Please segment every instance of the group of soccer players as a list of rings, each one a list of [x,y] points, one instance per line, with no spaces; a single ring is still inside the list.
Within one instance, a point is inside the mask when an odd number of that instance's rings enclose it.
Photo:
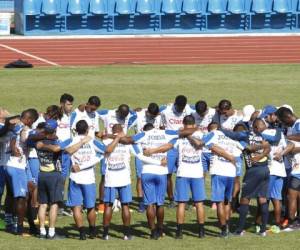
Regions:
[[[132,201],[131,172],[130,168],[131,156],[135,156],[135,164],[137,183],[136,188],[139,204],[139,212],[146,212],[151,239],[158,239],[164,235],[164,213],[165,195],[169,196],[169,208],[176,207],[176,239],[182,239],[186,206],[191,200],[196,212],[199,239],[205,237],[205,211],[204,202],[207,198],[205,183],[211,175],[211,195],[210,199],[215,207],[220,227],[220,237],[241,236],[245,233],[245,224],[251,198],[257,200],[257,213],[255,221],[257,233],[261,236],[266,236],[268,222],[275,224],[271,228],[272,232],[289,231],[300,228],[299,216],[300,194],[300,120],[295,115],[291,106],[285,105],[278,107],[267,105],[260,110],[251,105],[247,105],[241,110],[235,110],[229,100],[221,100],[215,108],[208,107],[206,101],[200,100],[194,105],[189,105],[186,97],[182,95],[177,96],[172,104],[160,106],[155,103],[150,103],[147,108],[136,107],[132,109],[125,103],[112,110],[100,109],[101,102],[98,96],[91,96],[85,104],[81,104],[73,111],[74,97],[69,94],[63,94],[60,99],[60,105],[50,105],[44,113],[39,113],[33,108],[25,110],[18,116],[10,116],[6,110],[0,108],[0,194],[2,198],[6,186],[5,209],[6,230],[19,235],[24,235],[24,221],[27,217],[30,234],[36,235],[41,239],[57,239],[62,237],[55,230],[58,211],[62,205],[66,180],[68,184],[66,207],[70,207],[78,230],[80,240],[93,239],[97,237],[96,222],[96,209],[103,213],[103,240],[109,240],[109,228],[114,208],[119,205],[122,213],[124,240],[133,239],[130,228],[131,214],[129,206]],[[95,168],[100,163],[99,203],[96,207],[96,188]],[[239,212],[239,220],[234,231],[230,232],[230,218],[233,212]],[[274,208],[274,222],[269,221],[269,204],[271,200]],[[83,210],[87,212],[88,231],[84,228]],[[47,214],[49,218],[49,229],[45,227]],[[131,129],[136,133],[131,136],[127,132]],[[34,224],[38,218],[39,228]],[[104,128],[100,130],[100,120]],[[172,181],[175,174],[175,186]]]

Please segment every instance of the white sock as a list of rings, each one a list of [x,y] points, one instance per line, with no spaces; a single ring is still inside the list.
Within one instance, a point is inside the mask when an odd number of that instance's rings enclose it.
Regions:
[[[40,231],[41,236],[42,235],[46,235],[46,230],[43,226],[43,229],[41,226]]]
[[[55,234],[55,228],[49,228],[48,236],[49,235],[51,237],[53,237]]]

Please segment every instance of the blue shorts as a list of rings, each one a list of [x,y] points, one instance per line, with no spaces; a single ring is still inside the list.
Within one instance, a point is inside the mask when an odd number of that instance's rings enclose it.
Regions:
[[[238,177],[243,175],[243,158],[239,157],[234,158],[236,159],[236,176],[238,176]]]
[[[123,204],[132,202],[132,196],[131,185],[129,184],[130,185],[119,187],[104,187],[104,203],[113,203],[116,198],[116,193],[118,193],[119,199],[122,205]]]
[[[70,169],[72,164],[71,161],[71,157],[67,152],[63,151],[61,154],[61,174],[65,180],[69,175]]]
[[[268,198],[271,199],[282,200],[282,196],[283,180],[285,178],[281,177],[272,175],[270,175],[269,185],[268,194]]]
[[[40,169],[40,163],[38,158],[29,158],[28,161],[28,167],[31,173],[31,179],[34,184],[37,185],[38,181],[38,177]]]
[[[4,191],[5,185],[5,178],[6,180],[5,175],[5,171],[4,166],[0,166],[0,196],[2,196]]]
[[[209,152],[205,152],[203,153],[202,154],[202,162],[203,170],[204,172],[208,172],[209,170],[211,157],[212,155],[213,154]]]
[[[231,201],[232,197],[233,189],[234,185],[234,181],[235,177],[228,177],[224,176],[212,175],[211,178],[211,201],[216,202]]]
[[[8,167],[6,168],[8,179],[8,183],[13,193],[14,198],[21,197],[26,197],[26,196],[28,192],[28,181],[26,171],[25,169],[21,169],[12,167]]]
[[[176,177],[175,194],[175,201],[180,202],[185,202],[189,201],[190,196],[189,193],[191,192],[193,201],[196,202],[204,201],[206,199],[205,190],[204,178],[192,178],[180,177]]]
[[[144,193],[144,204],[147,205],[156,204],[160,206],[164,204],[166,189],[167,191],[167,175],[163,175],[149,174],[145,173],[147,174],[142,174],[142,186]]]
[[[100,175],[105,175],[106,169],[105,159],[103,157],[100,162]]]
[[[174,148],[173,148],[167,152],[167,159],[168,173],[171,174],[176,172],[178,156],[178,150]]]
[[[142,161],[135,157],[135,161],[136,175],[137,178],[141,178],[143,164]]]
[[[76,183],[72,180],[70,180],[69,185],[67,206],[73,207],[82,205],[86,208],[93,208],[95,207],[96,199],[96,185],[95,183],[91,184],[78,184]]]

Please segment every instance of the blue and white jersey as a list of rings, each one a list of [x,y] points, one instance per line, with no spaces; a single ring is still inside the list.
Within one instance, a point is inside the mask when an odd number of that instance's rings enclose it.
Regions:
[[[100,161],[99,155],[104,155],[106,147],[103,143],[97,140],[90,140],[89,142],[81,146],[81,148],[73,154],[71,155],[71,159],[72,165],[79,165],[81,171],[76,173],[72,172],[70,174],[70,179],[79,184],[91,184],[95,183],[95,177],[94,168],[95,164],[99,163]],[[73,139],[63,142],[64,146],[60,146],[64,149],[73,145],[79,142],[86,136],[80,135],[76,135]]]
[[[136,133],[138,133],[143,132],[143,128],[147,123],[153,124],[154,128],[159,129],[161,125],[162,121],[161,120],[161,115],[159,114],[154,118],[148,116],[147,113],[147,109],[143,109],[140,111],[136,112],[137,118],[133,124],[134,128],[135,126]]]
[[[176,176],[180,177],[193,178],[202,178],[203,176],[202,155],[202,149],[197,150],[191,145],[190,141],[186,138],[181,138],[176,141],[176,142],[174,146],[175,150],[176,148],[178,152],[178,166],[176,174]],[[202,139],[203,135],[203,133],[199,131],[196,131],[192,136],[198,139]]]
[[[135,143],[139,145],[142,149],[152,148],[156,148],[168,143],[170,143],[174,144],[176,142],[172,140],[179,138],[178,137],[178,131],[165,130],[155,129],[156,128],[137,134],[136,135],[132,137]],[[157,164],[149,164],[145,163],[147,164],[143,164],[142,174],[149,173],[153,174],[162,175],[168,174],[168,169],[166,166],[162,166]],[[167,157],[167,152],[163,153],[159,153],[151,155],[151,158],[159,161],[160,163],[162,159],[163,159]]]
[[[216,145],[220,147],[226,151],[228,153],[234,156],[235,157],[240,157],[241,153],[245,146],[238,142],[233,140],[228,137],[222,132],[218,130],[216,130],[209,133],[203,137],[203,142],[206,144],[204,145],[210,148],[212,145]],[[210,174],[213,175],[226,176],[231,177],[235,177],[236,175],[236,166],[224,158],[219,156],[215,154],[212,154],[210,168]]]
[[[6,166],[11,153],[10,146],[10,140],[11,140],[13,136],[13,132],[9,131],[4,136],[0,137],[0,166]],[[4,124],[0,123],[0,129],[4,127]]]
[[[150,164],[154,164],[159,165],[161,161],[147,157],[143,155],[141,150],[138,145],[126,145],[118,143],[113,152],[105,156],[104,165],[105,163],[105,182],[104,187],[119,187],[126,186],[131,184],[131,180],[130,176],[131,172],[130,167],[130,163],[131,155],[134,155],[142,161]],[[103,140],[103,143],[107,146],[114,140],[110,139]]]
[[[14,130],[15,135],[13,137],[16,141],[16,147],[19,151],[20,152],[20,156],[17,157],[17,156],[10,155],[10,156],[7,162],[7,166],[26,170],[25,169],[27,165],[28,151],[26,140],[28,136],[30,129],[22,124],[22,125],[17,126]]]
[[[164,126],[166,130],[177,130],[183,127],[183,120],[185,116],[190,115],[195,111],[188,103],[182,113],[178,113],[175,109],[174,104],[168,104],[168,105],[160,107],[160,109],[162,120],[162,126]]]
[[[95,138],[95,133],[99,132],[100,131],[99,126],[99,116],[97,112],[93,112],[89,113],[84,110],[83,112],[81,111],[77,108],[76,110],[72,112],[70,119],[71,128],[72,132],[77,133],[75,132],[76,128],[76,123],[81,120],[85,120],[87,123],[89,127],[89,136],[92,136],[90,137]]]
[[[40,114],[38,119],[33,123],[32,128],[29,133],[29,135],[34,134],[35,132],[35,130],[39,124],[46,121],[43,115],[44,114]],[[32,158],[38,158],[36,150],[34,147],[28,147],[29,152],[29,156],[27,157]]]
[[[300,153],[298,153],[294,155],[295,156],[291,159],[292,173],[291,171],[292,176],[294,176],[300,179]],[[294,126],[289,127],[287,133],[287,135],[299,135],[300,133],[300,119],[297,119],[293,125]],[[296,147],[300,147],[300,142],[293,141]]]
[[[270,175],[278,176],[282,177],[286,177],[286,172],[284,162],[283,160],[278,161],[274,159],[274,155],[281,152],[286,148],[287,144],[287,142],[282,132],[280,130],[279,134],[278,139],[273,140],[278,132],[276,129],[267,129],[262,132],[262,135],[263,139],[269,142],[271,146],[270,159],[269,157],[268,166],[270,171]]]
[[[126,132],[132,127],[134,123],[137,118],[137,116],[135,112],[131,111],[129,113],[125,119],[120,119],[117,114],[116,110],[101,110],[97,112],[101,120],[103,121],[106,132],[106,133],[111,134],[112,134],[112,127],[116,124],[121,124],[123,128],[124,133],[128,133]]]
[[[224,115],[220,115],[219,118],[220,123],[220,127],[224,129],[233,130],[233,129],[237,123],[238,123],[243,120],[243,116],[242,112],[235,110],[234,114],[233,115],[228,117]]]
[[[208,125],[213,121],[217,120],[217,114],[215,109],[213,108],[208,108],[207,112],[203,115],[205,116],[200,116],[197,112],[193,112],[192,114],[195,119],[195,122],[198,128],[204,133],[208,133]]]
[[[59,120],[57,120],[57,125],[58,125],[56,130],[56,134],[58,138],[58,140],[63,141],[64,141],[71,138],[71,114],[68,114],[70,115],[64,113],[61,119]]]

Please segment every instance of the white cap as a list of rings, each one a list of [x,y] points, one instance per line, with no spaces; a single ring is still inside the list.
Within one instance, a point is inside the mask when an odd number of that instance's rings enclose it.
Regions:
[[[247,105],[243,107],[243,121],[246,122],[250,121],[252,115],[255,111],[255,107],[252,105]]]
[[[293,113],[294,112],[292,107],[290,105],[286,104],[285,104],[280,107],[283,107],[290,109]]]

